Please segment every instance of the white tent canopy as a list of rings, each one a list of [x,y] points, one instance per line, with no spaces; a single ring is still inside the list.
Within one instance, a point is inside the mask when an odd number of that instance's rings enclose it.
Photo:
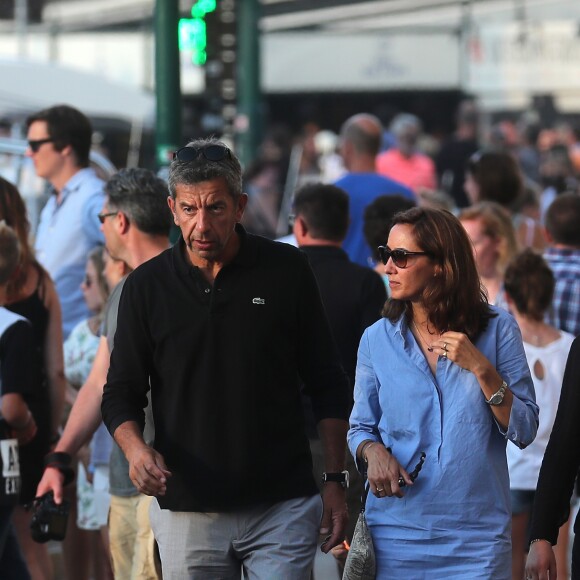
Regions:
[[[89,116],[118,118],[126,120],[132,124],[149,126],[153,124],[154,114],[154,97],[141,90],[111,82],[103,77],[49,63],[22,59],[0,59],[0,115],[19,113],[28,113],[58,104],[68,104],[77,108]]]

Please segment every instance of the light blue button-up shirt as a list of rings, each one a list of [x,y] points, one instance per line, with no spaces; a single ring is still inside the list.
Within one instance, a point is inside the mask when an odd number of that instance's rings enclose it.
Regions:
[[[533,442],[538,426],[538,408],[519,329],[511,315],[501,309],[492,307],[496,315],[475,343],[507,383],[514,396],[508,428],[505,432],[497,423],[474,375],[446,359],[439,357],[435,377],[404,319],[394,324],[383,318],[365,331],[360,344],[348,443],[353,456],[361,442],[368,439],[380,441],[390,448],[401,465],[410,472],[416,465],[423,450],[427,459],[413,487],[404,488],[405,498],[377,498],[370,493],[367,502],[367,520],[370,526],[378,559],[377,578],[425,578],[507,580],[511,579],[511,511],[506,453],[506,440],[522,448]]]
[[[66,184],[62,191],[61,201],[57,204],[57,196],[53,194],[41,212],[35,243],[36,257],[53,279],[62,307],[64,339],[67,337],[77,323],[89,317],[90,313],[85,303],[80,285],[84,277],[87,258],[90,251],[98,244],[105,244],[97,215],[102,209],[105,199],[102,180],[97,177],[93,169],[85,168],[77,172]]]

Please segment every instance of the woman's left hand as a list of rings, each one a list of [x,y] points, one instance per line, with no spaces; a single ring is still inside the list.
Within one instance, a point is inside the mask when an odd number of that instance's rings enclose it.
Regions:
[[[491,364],[486,358],[475,346],[465,333],[449,331],[442,334],[439,339],[432,343],[431,347],[433,351],[464,369],[477,374],[477,370],[483,366]]]

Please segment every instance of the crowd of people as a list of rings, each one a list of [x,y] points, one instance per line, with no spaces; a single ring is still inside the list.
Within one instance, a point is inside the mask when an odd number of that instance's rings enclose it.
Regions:
[[[260,198],[260,187],[282,171],[280,147],[269,145],[267,159],[244,174],[233,149],[215,138],[192,140],[175,152],[166,182],[146,168],[122,169],[104,183],[89,166],[92,125],[82,112],[61,104],[28,117],[28,152],[37,174],[51,185],[51,194],[33,233],[18,188],[0,178],[0,397],[3,476],[18,493],[0,495],[0,578],[56,580],[47,546],[31,539],[29,502],[46,494],[72,505],[63,552],[66,579],[253,578],[310,579],[317,549],[335,556],[338,575],[345,564],[365,488],[369,491],[364,507],[377,563],[377,578],[551,579],[568,577],[568,528],[574,480],[579,468],[577,336],[580,332],[580,196],[572,144],[550,142],[541,149],[539,134],[517,147],[504,138],[485,145],[479,140],[477,107],[471,101],[460,104],[455,135],[435,150],[421,151],[421,119],[401,112],[387,128],[373,114],[359,113],[345,120],[336,147],[326,147],[328,180],[320,180],[315,147],[305,147],[301,170],[311,174],[293,193],[288,237],[275,242],[272,229],[280,202],[273,188]],[[580,578],[580,541],[572,547],[571,578]],[[9,471],[7,447],[19,451]],[[168,240],[172,225],[181,234],[173,245]],[[419,476],[410,473],[421,457]]]

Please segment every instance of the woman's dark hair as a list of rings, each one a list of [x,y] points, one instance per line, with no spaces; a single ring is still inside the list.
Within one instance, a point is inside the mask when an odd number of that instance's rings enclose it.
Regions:
[[[505,291],[513,301],[518,312],[537,321],[543,321],[545,313],[552,303],[555,285],[555,279],[552,271],[542,256],[528,248],[517,255],[510,263],[505,271],[504,285]]]
[[[42,278],[43,273],[34,256],[33,250],[29,241],[30,225],[27,215],[27,209],[24,201],[15,185],[5,179],[0,177],[0,220],[4,220],[7,226],[11,227],[15,232],[19,240],[20,248],[18,266],[12,277],[7,284],[7,295],[9,300],[13,300],[20,292],[26,281],[28,273],[28,267],[31,265],[36,266]]]
[[[467,169],[479,187],[479,201],[493,201],[509,208],[523,193],[523,177],[517,162],[513,156],[505,151],[491,151],[477,152],[470,158],[467,164]]]
[[[449,211],[418,207],[396,214],[392,225],[407,224],[413,227],[413,234],[420,249],[428,253],[439,268],[429,285],[425,288],[423,299],[430,325],[440,331],[451,330],[466,333],[472,340],[486,328],[488,320],[494,315],[489,306],[486,294],[481,285],[474,259],[472,245],[460,221]],[[405,312],[408,320],[413,320],[411,303],[390,298],[383,309],[383,315],[394,323]]]

